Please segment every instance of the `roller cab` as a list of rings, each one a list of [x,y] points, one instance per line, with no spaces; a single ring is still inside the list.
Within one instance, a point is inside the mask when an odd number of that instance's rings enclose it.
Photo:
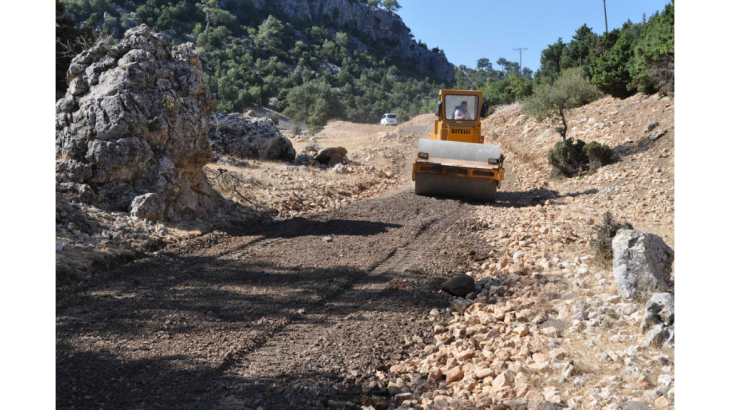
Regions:
[[[430,195],[470,199],[483,202],[492,202],[496,200],[496,192],[504,178],[504,170],[502,166],[504,158],[498,145],[484,145],[481,133],[481,119],[487,116],[488,105],[482,101],[482,93],[477,91],[440,90],[436,113],[437,119],[434,126],[434,133],[430,134],[430,139],[420,139],[415,163],[414,161],[412,177],[415,182],[415,194],[420,195]]]

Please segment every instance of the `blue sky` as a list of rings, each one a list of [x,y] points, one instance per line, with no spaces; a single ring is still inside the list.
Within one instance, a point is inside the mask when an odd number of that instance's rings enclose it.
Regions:
[[[585,23],[597,33],[601,33],[605,30],[603,0],[529,0],[517,1],[503,0],[499,1],[485,0],[398,0],[402,7],[398,12],[417,40],[422,39],[430,49],[437,46],[444,50],[449,61],[457,65],[463,64],[475,69],[477,58],[488,57],[496,69],[500,68],[495,63],[498,58],[504,57],[510,61],[519,61],[519,54],[514,48],[529,48],[522,54],[522,65],[537,71],[541,51],[561,37],[567,42],[581,25]],[[628,18],[635,22],[641,21],[644,12],[648,16],[661,9],[671,0],[606,0],[609,30],[620,27]]]

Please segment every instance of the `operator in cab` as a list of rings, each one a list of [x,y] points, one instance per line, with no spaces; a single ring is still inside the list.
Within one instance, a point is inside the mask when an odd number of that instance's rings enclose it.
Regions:
[[[471,117],[468,111],[468,106],[467,101],[462,101],[460,106],[456,107],[456,108],[453,115],[453,119],[456,120],[467,120]]]

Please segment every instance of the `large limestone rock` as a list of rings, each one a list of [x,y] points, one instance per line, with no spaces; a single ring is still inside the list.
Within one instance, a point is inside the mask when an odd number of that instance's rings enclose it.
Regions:
[[[209,137],[213,150],[220,154],[230,155],[241,158],[250,158],[266,160],[280,160],[291,161],[295,160],[296,152],[290,140],[280,134],[269,118],[246,118],[238,114],[216,114],[212,116]]]
[[[642,295],[666,291],[671,277],[672,264],[674,259],[674,252],[660,237],[654,234],[628,229],[620,229],[612,241],[613,253],[613,272],[616,286],[621,297],[628,299],[635,299]]]
[[[73,59],[66,76],[70,86],[64,98],[56,103],[56,133],[57,176],[59,183],[66,182],[89,186],[98,196],[101,207],[111,210],[128,211],[134,199],[153,192],[161,202],[163,219],[176,220],[203,217],[215,212],[221,200],[209,185],[202,172],[203,166],[211,160],[212,153],[208,140],[208,118],[212,109],[210,92],[204,84],[202,68],[193,44],[188,43],[169,49],[165,40],[150,31],[145,24],[127,31],[122,42],[112,47],[102,43],[81,53]]]

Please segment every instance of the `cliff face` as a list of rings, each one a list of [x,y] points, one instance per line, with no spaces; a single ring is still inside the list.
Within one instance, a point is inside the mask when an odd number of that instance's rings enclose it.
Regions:
[[[294,19],[299,19],[317,24],[326,19],[335,23],[339,26],[357,30],[376,41],[387,41],[390,56],[400,58],[405,64],[410,65],[420,71],[432,74],[446,81],[454,81],[454,65],[449,62],[443,52],[433,52],[417,45],[410,36],[410,30],[404,23],[399,16],[384,10],[358,2],[350,0],[254,0],[255,5],[260,11],[269,6],[274,6],[279,8]]]

